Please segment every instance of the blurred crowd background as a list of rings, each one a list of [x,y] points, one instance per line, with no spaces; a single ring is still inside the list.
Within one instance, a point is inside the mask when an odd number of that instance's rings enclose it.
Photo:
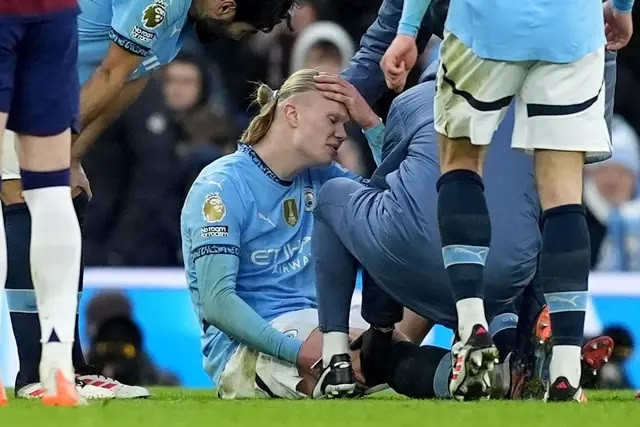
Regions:
[[[270,34],[256,34],[242,41],[219,40],[208,46],[191,39],[172,64],[156,72],[142,96],[110,127],[88,153],[83,161],[94,195],[86,215],[85,234],[85,261],[87,266],[134,267],[181,267],[179,219],[182,203],[193,180],[205,165],[235,150],[237,139],[255,111],[249,100],[257,82],[264,82],[277,89],[289,74],[301,68],[314,66],[335,74],[346,66],[358,47],[360,37],[375,19],[381,0],[303,0],[292,21],[293,31],[282,25]],[[638,30],[628,47],[619,53],[613,131],[614,154],[611,160],[586,168],[585,201],[590,213],[593,270],[606,271],[640,271],[640,34]],[[124,295],[107,292],[90,301],[85,315],[90,342],[89,359],[106,373],[130,384],[177,384],[175,377],[156,368],[144,352],[143,337],[132,318],[131,309]],[[628,380],[621,366],[634,349],[632,336],[627,329],[611,325],[607,331],[616,340],[618,347],[612,361],[594,382],[601,387],[629,387]],[[374,164],[360,129],[349,128],[349,139],[340,150],[339,161],[346,167],[366,176],[373,172]],[[430,43],[410,78],[412,86],[426,65],[437,58],[438,40]],[[394,96],[390,94],[373,107],[383,119]],[[635,27],[640,29],[640,7],[637,3],[634,12]],[[114,350],[107,344],[115,341],[129,343]]]

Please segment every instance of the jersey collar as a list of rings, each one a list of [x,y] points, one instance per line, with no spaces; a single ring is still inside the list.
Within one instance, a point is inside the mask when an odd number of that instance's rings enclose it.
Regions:
[[[294,181],[287,181],[280,178],[269,168],[255,151],[247,144],[239,143],[239,151],[248,155],[256,166],[269,178],[278,184],[284,186],[291,186]]]

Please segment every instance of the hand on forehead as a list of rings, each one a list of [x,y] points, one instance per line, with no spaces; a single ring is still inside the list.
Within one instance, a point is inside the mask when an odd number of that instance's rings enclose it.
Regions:
[[[335,116],[335,119],[339,121],[346,122],[350,120],[348,110],[344,104],[342,103],[328,98],[318,91],[312,91],[295,95],[293,101],[298,102],[306,107],[318,112],[323,112],[327,114]]]

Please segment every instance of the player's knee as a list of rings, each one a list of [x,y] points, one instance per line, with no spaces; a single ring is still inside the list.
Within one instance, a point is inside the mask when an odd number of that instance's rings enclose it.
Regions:
[[[330,208],[338,206],[339,207],[345,206],[348,202],[352,191],[349,190],[353,187],[353,184],[361,185],[350,179],[342,177],[338,177],[329,180],[323,184],[317,194],[316,201],[316,205],[314,209],[314,216],[318,219],[323,220],[327,220],[330,215]]]
[[[20,147],[20,166],[24,169],[33,171],[37,170],[44,171],[57,171],[69,168],[70,162],[69,152],[71,144],[71,134],[68,128],[61,133],[51,136],[41,136],[19,135]]]
[[[579,204],[582,202],[582,188],[584,160],[584,153],[578,152],[563,152],[544,150],[536,150],[534,158],[535,160],[535,169],[536,181],[542,209],[546,210],[564,205]]]
[[[458,138],[452,139],[440,134],[441,157],[440,159],[441,171],[443,174],[453,170],[461,169],[470,170],[482,175],[482,166],[484,162],[485,152],[486,147],[482,145],[473,145],[469,138]]]

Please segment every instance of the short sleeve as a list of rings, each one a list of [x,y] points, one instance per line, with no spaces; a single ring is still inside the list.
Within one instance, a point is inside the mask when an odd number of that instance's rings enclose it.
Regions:
[[[113,9],[110,36],[111,40],[122,48],[140,56],[146,56],[156,42],[168,29],[169,25],[167,16],[170,5],[170,0],[111,0]]]
[[[239,256],[241,237],[245,214],[245,210],[240,194],[229,177],[223,174],[213,173],[196,181],[190,191],[183,209],[183,225],[187,228],[190,235],[192,256],[193,261],[206,255],[227,254]]]

